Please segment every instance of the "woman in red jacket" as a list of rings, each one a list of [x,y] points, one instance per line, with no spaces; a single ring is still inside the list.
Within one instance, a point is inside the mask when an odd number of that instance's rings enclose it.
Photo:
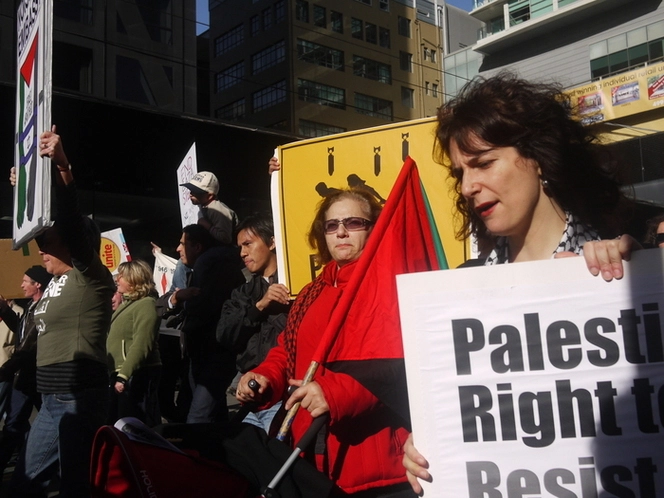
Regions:
[[[328,412],[331,417],[306,455],[314,461],[318,469],[334,481],[342,493],[361,493],[362,497],[408,497],[413,495],[406,481],[401,463],[403,453],[401,447],[408,434],[400,418],[354,378],[344,373],[333,372],[320,366],[312,382],[297,389],[286,401],[286,409],[301,400],[301,407],[292,425],[293,438],[297,441],[315,418]],[[237,397],[241,402],[258,401],[267,407],[285,398],[288,385],[300,386],[325,329],[364,248],[381,208],[372,194],[351,189],[336,192],[322,200],[316,215],[308,238],[325,267],[320,275],[301,291],[290,312],[285,331],[280,335],[278,345],[272,349],[263,363],[243,376],[238,384]],[[247,385],[254,378],[261,386],[255,394]]]

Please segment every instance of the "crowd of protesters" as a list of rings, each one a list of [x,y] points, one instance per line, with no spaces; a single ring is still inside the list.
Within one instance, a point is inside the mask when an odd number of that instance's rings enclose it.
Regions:
[[[115,280],[97,255],[101,236],[95,223],[80,213],[72,168],[55,128],[39,137],[39,153],[52,161],[57,212],[54,225],[36,237],[44,265],[27,268],[21,285],[29,304],[23,311],[0,298],[0,318],[15,338],[6,340],[14,350],[0,360],[0,412],[7,413],[0,446],[0,467],[4,469],[16,449],[22,447],[10,485],[10,496],[40,496],[57,475],[61,496],[89,496],[90,447],[98,427],[126,416],[136,417],[151,427],[175,419],[191,424],[227,422],[227,389],[237,373],[243,374],[237,388],[237,399],[253,408],[245,421],[274,435],[286,409],[300,402],[303,409],[294,422],[293,434],[299,437],[314,418],[327,414],[330,418],[318,436],[310,461],[336,484],[338,492],[369,497],[408,497],[423,492],[418,479],[431,480],[426,459],[416,450],[406,424],[353,377],[321,368],[309,382],[303,382],[311,357],[353,271],[385,201],[361,189],[334,189],[318,206],[309,237],[324,271],[291,302],[289,289],[278,278],[273,223],[268,215],[252,215],[239,223],[236,213],[218,199],[219,183],[213,172],[199,172],[185,185],[200,212],[198,222],[183,228],[177,249],[179,256],[171,290],[158,297],[149,264],[136,260],[120,264]],[[619,211],[627,202],[607,170],[600,146],[570,114],[557,87],[530,83],[505,74],[472,82],[438,113],[437,145],[448,154],[440,157],[455,181],[456,205],[464,220],[459,237],[474,236],[486,250],[484,265],[583,255],[591,273],[609,281],[623,276],[622,263],[639,244],[621,231]],[[664,247],[664,216],[650,220],[645,245]],[[173,391],[180,376],[180,390],[189,393],[177,417]],[[269,173],[281,167],[276,159],[270,160]],[[39,412],[30,427],[32,408]],[[379,372],[386,379],[395,372]]]

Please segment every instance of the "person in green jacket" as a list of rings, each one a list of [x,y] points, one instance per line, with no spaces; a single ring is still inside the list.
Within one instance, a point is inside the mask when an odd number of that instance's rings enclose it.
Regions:
[[[149,265],[143,261],[134,260],[119,264],[117,279],[117,291],[123,295],[122,302],[112,315],[111,325],[107,340],[107,349],[109,368],[111,373],[109,423],[114,423],[117,419],[129,416],[138,418],[150,427],[161,423],[157,395],[159,379],[161,374],[161,364],[158,346],[158,332],[160,321],[157,315],[155,304],[156,291]]]

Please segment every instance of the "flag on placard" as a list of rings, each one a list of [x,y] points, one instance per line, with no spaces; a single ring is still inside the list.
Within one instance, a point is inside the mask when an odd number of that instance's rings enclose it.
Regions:
[[[175,271],[177,260],[164,254],[160,251],[154,251],[155,261],[153,272],[153,277],[159,296],[161,296],[170,290],[172,283],[173,275]]]

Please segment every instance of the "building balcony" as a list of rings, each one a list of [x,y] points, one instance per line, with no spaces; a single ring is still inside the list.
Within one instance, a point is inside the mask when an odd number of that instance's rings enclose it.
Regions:
[[[595,17],[622,4],[626,4],[630,0],[551,0],[550,9],[545,13],[540,13],[536,16],[527,7],[516,12],[509,13],[508,0],[475,0],[475,8],[470,14],[474,17],[485,22],[487,26],[481,31],[480,39],[473,49],[487,55],[496,53],[536,37],[540,37],[565,28],[570,25]]]

